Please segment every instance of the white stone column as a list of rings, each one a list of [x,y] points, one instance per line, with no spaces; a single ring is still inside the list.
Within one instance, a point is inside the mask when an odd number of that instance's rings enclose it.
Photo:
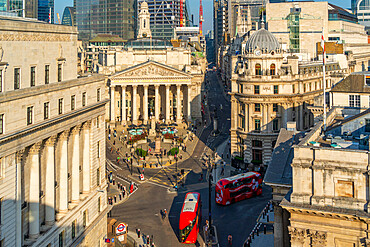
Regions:
[[[116,121],[115,106],[115,86],[113,86],[115,85],[111,86],[111,90],[110,103],[111,116],[110,120],[111,122],[115,122]]]
[[[82,187],[83,195],[85,198],[90,192],[90,133],[91,121],[88,121],[84,123],[83,128],[83,133],[84,137],[83,142],[83,159],[82,163],[83,179],[83,183]]]
[[[250,132],[254,130],[254,122],[252,117],[253,111],[253,106],[255,105],[251,104],[248,104],[249,113],[248,118],[248,128],[249,126],[248,132]]]
[[[177,100],[177,113],[176,120],[178,121],[176,121],[179,125],[182,121],[181,116],[182,111],[181,98],[180,96],[181,92],[181,85],[177,84],[179,85],[175,85],[177,86],[176,98],[177,96],[176,102]]]
[[[169,123],[170,123],[170,94],[169,96],[170,91],[169,88],[170,90],[170,85],[166,85],[166,122]]]
[[[16,160],[16,203],[16,218],[15,223],[16,221],[15,232],[16,237],[15,242],[16,240],[15,245],[17,247],[21,247],[22,245],[22,227],[23,229],[22,220],[22,207],[21,205],[22,201],[22,197],[21,193],[22,189],[21,188],[22,182],[21,177],[22,179],[22,172],[21,170],[23,157],[25,150],[23,149],[21,150],[16,152],[15,158]]]
[[[39,218],[40,204],[40,170],[39,155],[41,143],[35,143],[29,151],[30,165],[30,171],[29,194],[29,238],[38,238],[40,231],[40,222]]]
[[[159,101],[159,85],[155,85],[155,120],[158,121],[159,119],[160,110]]]
[[[245,108],[244,116],[244,120],[245,124],[244,129],[245,132],[249,132],[249,107],[248,109],[249,105],[248,104],[244,104],[244,110]]]
[[[137,105],[137,85],[133,85],[132,88],[133,88],[132,93],[132,103],[133,101],[132,108],[132,116],[133,124],[137,124],[137,110],[138,112]]]
[[[189,84],[187,87],[187,117],[188,121],[191,121],[192,120],[191,115],[191,88]]]
[[[148,85],[144,85],[144,95],[143,106],[144,110],[143,108],[144,116],[144,124],[147,124],[148,122],[148,87],[149,87]]]
[[[58,220],[64,216],[68,211],[68,139],[69,131],[65,131],[60,134],[59,139],[61,148],[60,149],[59,163],[60,165],[59,170],[60,168],[59,175],[59,213],[57,216],[57,220]]]
[[[287,128],[288,116],[289,104],[283,104],[281,110],[283,113],[283,126],[281,127],[286,128]]]
[[[80,178],[79,172],[80,152],[80,137],[79,139],[81,125],[80,127],[80,125],[73,127],[71,134],[72,134],[72,161],[71,168],[72,166],[71,173],[71,202],[75,207],[78,203],[80,198],[80,184],[79,186]]]
[[[121,104],[122,108],[122,123],[125,124],[126,124],[127,119],[126,112],[126,86],[121,86],[122,90],[122,100]]]
[[[299,115],[298,120],[299,126],[299,130],[303,130],[303,102],[299,102],[298,111]]]
[[[55,220],[55,154],[54,147],[56,140],[56,136],[52,136],[47,140],[45,146],[46,154],[46,158],[45,191],[45,221],[46,225],[50,226],[54,224]]]

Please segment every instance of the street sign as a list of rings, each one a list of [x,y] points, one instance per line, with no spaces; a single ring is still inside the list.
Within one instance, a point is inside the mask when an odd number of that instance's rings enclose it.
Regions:
[[[144,179],[144,174],[140,174],[140,180],[143,181]]]
[[[116,228],[116,235],[122,234],[126,232],[126,225],[122,223],[120,223]]]

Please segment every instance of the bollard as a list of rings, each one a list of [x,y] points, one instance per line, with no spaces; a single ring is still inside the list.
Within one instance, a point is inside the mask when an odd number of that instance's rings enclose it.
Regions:
[[[264,234],[266,234],[267,230],[266,225],[264,225]]]
[[[122,196],[123,195],[119,194],[119,200],[122,200]]]

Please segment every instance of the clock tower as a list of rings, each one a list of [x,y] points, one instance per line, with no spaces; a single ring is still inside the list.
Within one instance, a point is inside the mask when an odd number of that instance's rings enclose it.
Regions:
[[[150,28],[150,14],[148,10],[148,5],[145,1],[141,3],[140,8],[140,12],[138,16],[139,20],[139,29],[138,33],[137,38],[148,38],[152,37],[152,36]]]

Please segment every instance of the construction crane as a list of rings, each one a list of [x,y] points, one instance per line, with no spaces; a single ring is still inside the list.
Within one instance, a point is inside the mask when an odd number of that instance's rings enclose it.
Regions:
[[[55,13],[57,14],[58,22],[60,25],[61,23],[61,21],[59,13]]]
[[[203,17],[203,13],[202,0],[200,0],[199,15],[199,35],[202,36],[202,24],[204,20]]]

